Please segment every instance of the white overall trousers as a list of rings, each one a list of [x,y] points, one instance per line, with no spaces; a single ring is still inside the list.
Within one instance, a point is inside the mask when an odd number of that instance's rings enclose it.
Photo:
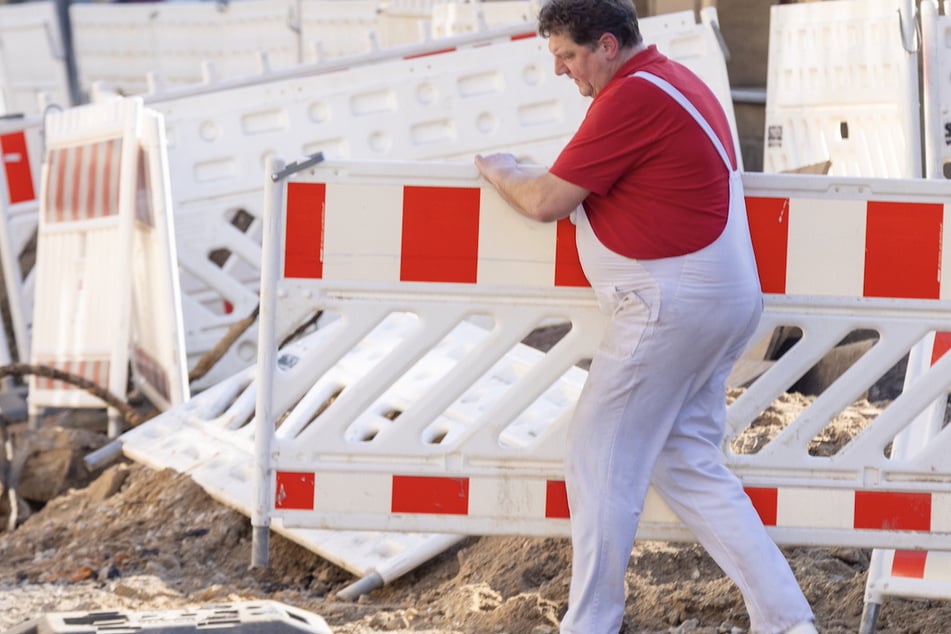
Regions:
[[[730,174],[730,204],[728,221],[722,234],[710,245],[689,255],[651,260],[633,260],[610,251],[596,238],[582,208],[576,212],[577,240],[583,268],[611,320],[593,361],[568,431],[565,466],[573,552],[569,607],[561,625],[561,634],[617,634],[622,624],[626,599],[625,576],[645,498],[650,483],[742,592],[754,634],[776,634],[815,618],[787,562],[766,531],[737,477],[722,464],[721,442],[726,428],[726,379],[754,331],[762,312],[762,297],[748,230],[741,177],[710,125],[680,91],[651,73],[637,72],[628,81],[648,80],[669,94],[692,115],[714,143]]]

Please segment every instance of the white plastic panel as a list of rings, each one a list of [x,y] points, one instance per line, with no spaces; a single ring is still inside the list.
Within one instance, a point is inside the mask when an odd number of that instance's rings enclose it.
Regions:
[[[176,253],[171,212],[163,127],[160,115],[143,109],[140,98],[124,98],[49,114],[46,119],[47,155],[43,170],[31,354],[31,362],[82,376],[121,399],[125,398],[130,359],[135,384],[160,410],[183,403],[188,394]],[[41,376],[31,376],[28,402],[33,411],[45,406],[103,408],[101,400],[72,385]]]
[[[135,217],[131,258],[132,288],[130,360],[133,380],[136,386],[158,410],[164,410],[184,402],[189,396],[180,285],[163,122],[160,114],[143,108],[139,130],[141,142],[136,165],[135,198]]]
[[[40,110],[40,94],[44,95],[47,101],[65,107],[71,105],[63,42],[55,2],[41,1],[18,4],[6,4],[0,7],[0,91],[2,97],[0,112],[13,113],[38,114]]]
[[[141,100],[119,100],[93,106],[83,106],[49,114],[46,118],[47,153],[43,173],[36,271],[36,287],[31,352],[32,362],[83,376],[121,398],[126,390],[129,320],[129,271],[134,199],[129,185],[134,185],[138,144],[135,135]],[[28,403],[33,410],[46,406],[77,407],[103,407],[101,400],[71,385],[38,376],[31,376]]]
[[[913,16],[904,15],[906,2],[899,0],[836,0],[771,6],[764,158],[764,172],[781,172],[831,160],[830,174],[839,176],[916,177],[921,175],[917,50]]]
[[[205,77],[204,62],[213,65],[213,74],[222,77],[235,77],[257,72],[261,66],[261,52],[266,54],[268,62],[276,67],[288,66],[299,63],[299,40],[289,21],[290,2],[283,0],[243,0],[239,2],[203,2],[197,1],[130,4],[71,3],[69,8],[80,86],[88,91],[94,81],[105,81],[126,94],[142,93],[147,90],[146,75],[152,72],[162,84],[170,86],[201,82]]]

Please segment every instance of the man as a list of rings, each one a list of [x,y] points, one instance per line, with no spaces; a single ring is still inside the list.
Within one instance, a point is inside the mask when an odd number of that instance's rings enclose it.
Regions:
[[[547,38],[557,75],[567,75],[592,102],[583,123],[548,172],[524,172],[510,153],[475,157],[477,168],[512,207],[528,217],[547,222],[574,215],[581,264],[603,308],[612,318],[594,358],[567,435],[565,474],[571,518],[573,555],[568,610],[561,624],[561,634],[608,634],[619,632],[625,610],[625,573],[650,482],[743,593],[753,633],[815,634],[814,616],[786,560],[766,532],[738,479],[720,463],[726,416],[725,379],[753,333],[762,312],[762,296],[750,242],[741,182],[728,120],[713,93],[690,71],[643,43],[631,0],[548,0],[539,13],[539,34]]]

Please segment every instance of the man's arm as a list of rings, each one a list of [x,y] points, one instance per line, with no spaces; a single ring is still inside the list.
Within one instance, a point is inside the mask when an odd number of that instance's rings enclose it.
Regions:
[[[483,177],[491,183],[505,200],[517,211],[530,218],[544,222],[550,222],[566,217],[580,205],[590,192],[586,189],[564,180],[547,171],[536,174],[531,173],[519,167],[516,158],[510,154],[494,154],[486,156],[476,155],[475,163]]]

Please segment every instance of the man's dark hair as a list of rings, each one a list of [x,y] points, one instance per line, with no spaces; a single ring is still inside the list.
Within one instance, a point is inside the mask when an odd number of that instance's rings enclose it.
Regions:
[[[603,33],[610,33],[616,37],[621,47],[633,46],[641,43],[642,37],[639,29],[637,16],[632,0],[547,0],[540,10],[538,21],[538,32],[543,38],[552,35],[566,35],[577,44],[595,47]]]

